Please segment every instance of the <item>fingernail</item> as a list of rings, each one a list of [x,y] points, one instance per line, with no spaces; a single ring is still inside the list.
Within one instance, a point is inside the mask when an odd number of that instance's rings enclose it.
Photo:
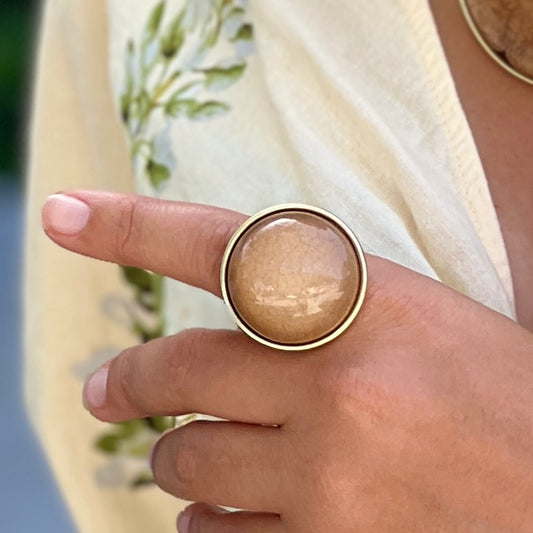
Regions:
[[[90,208],[86,203],[73,197],[62,194],[52,194],[46,201],[43,207],[42,214],[42,221],[44,229],[65,235],[75,235],[84,229],[87,224],[90,213]]]
[[[91,376],[85,385],[83,392],[83,401],[84,405],[87,409],[100,408],[104,406],[106,402],[106,394],[108,374],[108,368],[101,368]]]
[[[192,512],[191,508],[187,508],[178,515],[177,524],[179,533],[188,533],[189,526],[191,518]]]

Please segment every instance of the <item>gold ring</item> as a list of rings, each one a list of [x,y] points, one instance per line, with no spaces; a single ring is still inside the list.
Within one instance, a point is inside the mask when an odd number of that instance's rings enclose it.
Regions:
[[[367,269],[362,247],[349,227],[334,215],[320,208],[299,204],[284,204],[267,209],[248,219],[232,236],[224,253],[221,269],[221,286],[223,298],[240,329],[257,341],[269,347],[292,351],[315,348],[333,340],[348,328],[360,310],[367,287]]]

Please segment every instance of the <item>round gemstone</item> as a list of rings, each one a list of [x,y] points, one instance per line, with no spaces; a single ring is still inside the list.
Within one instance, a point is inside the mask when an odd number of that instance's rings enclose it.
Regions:
[[[328,218],[317,213],[296,209],[290,209],[272,213],[261,218],[247,228],[234,245],[228,260],[226,272],[226,283],[229,303],[242,323],[257,335],[273,343],[284,345],[303,345],[315,342],[331,334],[349,318],[358,300],[361,280],[361,270],[358,255],[353,243],[343,229]]]

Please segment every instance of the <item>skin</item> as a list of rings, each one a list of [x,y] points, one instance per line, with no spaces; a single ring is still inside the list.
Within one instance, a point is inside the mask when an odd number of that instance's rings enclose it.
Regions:
[[[86,407],[101,421],[118,421],[147,416],[200,412],[229,420],[225,422],[197,422],[163,435],[154,450],[151,463],[157,485],[179,498],[206,503],[193,505],[180,518],[180,532],[198,533],[401,532],[525,532],[531,530],[533,487],[533,335],[512,321],[434,281],[385,260],[368,255],[369,281],[367,298],[355,323],[336,341],[307,353],[290,355],[266,348],[237,331],[191,330],[128,349],[95,374],[84,389]],[[219,295],[218,270],[225,245],[245,215],[211,207],[99,192],[77,191],[69,194],[88,205],[90,212],[86,226],[73,234],[60,233],[54,225],[55,202],[45,204],[42,223],[49,237],[66,249],[104,260],[150,269]],[[230,515],[214,505],[223,505],[249,510]]]
[[[502,231],[507,250],[513,278],[517,311],[519,322],[533,332],[533,270],[531,266],[533,254],[533,160],[531,156],[533,149],[533,87],[513,77],[502,69],[486,54],[470,32],[461,14],[457,0],[430,0],[430,4],[461,103],[468,119],[485,172]]]
[[[504,73],[485,55],[466,27],[455,0],[430,0],[443,46],[486,173],[512,267],[520,325],[427,278],[379,258],[368,256],[369,290],[357,321],[337,341],[307,353],[290,355],[265,348],[239,332],[192,330],[128,349],[93,376],[84,391],[84,402],[93,415],[104,421],[119,421],[146,416],[199,412],[230,420],[226,422],[197,422],[165,434],[153,450],[152,467],[157,485],[177,497],[206,503],[192,505],[179,519],[179,531],[192,533],[407,532],[529,532],[533,516],[533,336],[526,328],[533,330],[533,274],[530,266],[533,255],[533,193],[532,170],[533,134],[531,88]],[[58,244],[72,251],[113,262],[146,268],[205,289],[219,296],[218,270],[225,244],[246,217],[238,213],[202,206],[105,193],[76,191],[69,194],[90,206],[87,227],[74,234],[66,235],[53,226],[53,204],[45,204],[42,221],[48,235]],[[215,506],[223,505],[250,510],[229,514]]]

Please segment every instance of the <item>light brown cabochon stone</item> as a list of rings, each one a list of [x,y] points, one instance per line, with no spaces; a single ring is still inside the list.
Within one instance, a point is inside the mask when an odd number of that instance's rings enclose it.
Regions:
[[[351,242],[340,228],[319,215],[298,211],[271,214],[250,227],[236,245],[228,263],[228,293],[234,307],[244,323],[260,336],[280,344],[307,344],[322,338],[341,325],[354,308],[360,286],[360,269],[357,255]]]
[[[526,76],[533,77],[533,0],[466,0],[469,9],[476,25],[489,46],[496,52],[504,53],[509,63],[517,70]]]

